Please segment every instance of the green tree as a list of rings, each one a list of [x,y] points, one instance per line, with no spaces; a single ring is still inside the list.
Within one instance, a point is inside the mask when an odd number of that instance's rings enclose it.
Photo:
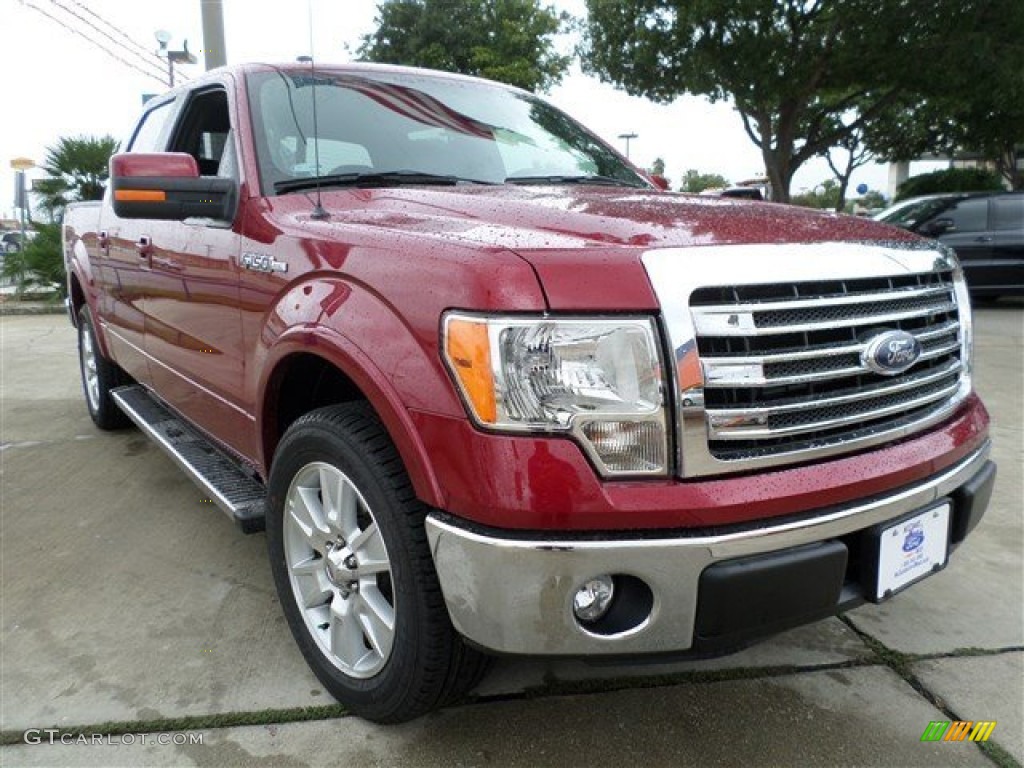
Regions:
[[[838,196],[835,209],[838,213],[843,211],[846,206],[849,183],[853,173],[856,169],[865,165],[874,157],[871,152],[863,143],[862,132],[858,130],[843,139],[839,147],[825,151],[824,157],[838,184]],[[836,153],[840,156],[841,160],[835,158]]]
[[[560,82],[569,66],[570,57],[557,54],[552,40],[568,23],[569,17],[535,0],[389,0],[378,5],[375,31],[363,37],[357,53],[361,60],[424,67],[484,77],[514,85],[530,91],[545,91]]]
[[[47,149],[42,168],[48,176],[36,184],[33,190],[39,201],[39,207],[51,223],[32,222],[37,234],[18,251],[7,255],[3,267],[4,276],[16,282],[19,292],[36,288],[48,290],[55,286],[63,296],[66,290],[65,270],[62,251],[60,222],[67,204],[79,201],[93,201],[102,199],[109,174],[109,159],[117,151],[119,144],[111,135],[99,137],[86,136],[63,137]]]
[[[66,294],[66,279],[61,247],[61,225],[56,223],[33,223],[37,235],[22,245],[20,250],[5,255],[2,272],[4,278],[15,283],[18,293],[36,289],[47,291],[56,289],[62,297]]]
[[[719,174],[713,173],[702,173],[695,169],[688,169],[684,175],[680,191],[697,194],[707,189],[715,189],[728,187],[730,183],[726,178]]]
[[[992,162],[998,173],[1015,189],[1024,189],[1024,173],[1021,169],[1024,152],[1024,4],[1018,0],[993,0],[979,5],[974,13],[957,14],[952,23],[956,27],[957,43],[930,60],[921,69],[927,73],[927,80],[868,125],[865,140],[870,149],[885,160],[909,161],[928,153],[977,156]]]
[[[840,210],[840,183],[834,179],[827,179],[810,191],[791,197],[791,204],[825,210]]]
[[[653,162],[648,171],[651,175],[661,177],[668,184],[668,188],[671,189],[671,181],[666,175],[665,160],[659,156]]]
[[[732,101],[752,142],[760,148],[775,200],[788,201],[792,176],[804,162],[843,144],[849,136],[883,114],[907,94],[922,94],[942,88],[941,78],[933,78],[930,65],[952,48],[970,46],[959,37],[959,22],[994,4],[1005,5],[1019,0],[934,0],[928,4],[898,0],[689,0],[586,0],[589,13],[580,50],[584,68],[636,95],[667,102],[685,93]]]
[[[102,199],[108,175],[109,158],[118,150],[119,142],[110,135],[100,137],[86,136],[60,138],[57,143],[47,149],[42,167],[48,177],[38,182],[34,190],[39,199],[39,206],[50,221],[60,221],[66,206],[71,202],[97,200]]]
[[[998,191],[1003,188],[999,174],[982,169],[968,169],[953,168],[910,177],[900,185],[895,196],[895,201],[923,195],[952,192],[985,191]]]
[[[882,193],[876,190],[869,190],[858,198],[858,203],[864,208],[869,210],[878,209],[883,209],[886,205],[886,198]]]

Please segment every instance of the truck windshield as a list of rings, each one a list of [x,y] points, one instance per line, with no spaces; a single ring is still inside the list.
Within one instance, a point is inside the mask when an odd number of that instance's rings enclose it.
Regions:
[[[328,185],[424,184],[432,176],[456,183],[577,184],[581,183],[614,184],[647,188],[649,184],[607,145],[562,112],[531,95],[486,82],[413,73],[317,71],[315,82],[318,134],[313,131],[313,78],[308,70],[280,69],[250,75],[248,83],[263,195],[303,189],[302,180],[321,176]]]

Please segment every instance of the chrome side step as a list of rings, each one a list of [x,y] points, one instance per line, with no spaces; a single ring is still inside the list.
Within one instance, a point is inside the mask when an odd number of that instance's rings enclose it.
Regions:
[[[265,529],[264,507],[266,494],[265,487],[254,478],[248,475],[230,458],[195,429],[176,416],[140,385],[118,387],[111,391],[111,396],[121,409],[137,426],[160,446],[210,498],[237,523],[243,532],[251,534]]]

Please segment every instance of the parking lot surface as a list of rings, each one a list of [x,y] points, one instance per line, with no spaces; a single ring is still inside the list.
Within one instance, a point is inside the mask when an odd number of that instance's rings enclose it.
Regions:
[[[136,430],[104,434],[93,428],[82,401],[73,331],[63,316],[0,316],[0,655],[0,765],[558,765],[1019,765],[1024,759],[1024,526],[1024,303],[1003,301],[976,311],[976,385],[992,414],[993,455],[1000,471],[988,516],[942,572],[881,606],[871,606],[779,636],[731,657],[658,666],[591,666],[579,662],[501,659],[468,702],[401,727],[381,727],[346,716],[320,687],[294,646],[273,591],[262,535],[244,537],[161,452]],[[920,742],[929,721],[997,721],[987,744]],[[157,736],[173,732],[203,743],[156,743]],[[51,743],[42,729],[58,729],[71,744]]]

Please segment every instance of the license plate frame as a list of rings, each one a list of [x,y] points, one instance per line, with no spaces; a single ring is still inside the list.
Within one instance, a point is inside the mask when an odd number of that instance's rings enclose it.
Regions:
[[[868,556],[864,569],[865,597],[876,603],[882,602],[925,578],[945,568],[949,558],[949,544],[953,507],[951,499],[945,498],[927,507],[916,510],[896,520],[883,523],[867,531],[864,551]]]

